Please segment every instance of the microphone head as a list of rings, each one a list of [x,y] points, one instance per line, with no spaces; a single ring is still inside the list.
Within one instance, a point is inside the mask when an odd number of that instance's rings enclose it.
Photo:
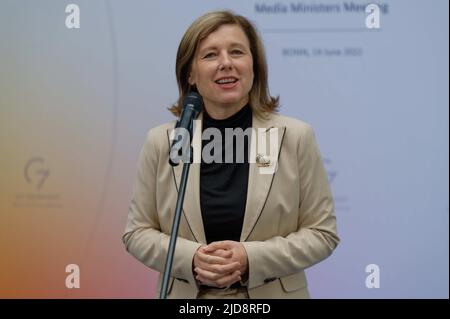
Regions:
[[[192,107],[195,112],[199,113],[202,111],[203,107],[203,100],[201,96],[196,92],[191,92],[187,94],[183,102],[183,108],[187,107],[188,106]]]

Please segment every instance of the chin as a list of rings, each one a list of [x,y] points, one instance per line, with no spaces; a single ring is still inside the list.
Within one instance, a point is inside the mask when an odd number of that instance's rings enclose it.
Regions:
[[[244,99],[241,97],[226,97],[218,100],[220,100],[220,103],[225,104],[233,104],[238,103]]]
[[[221,102],[222,105],[226,107],[230,107],[234,106],[239,102],[234,100],[233,100],[231,101],[225,101]]]

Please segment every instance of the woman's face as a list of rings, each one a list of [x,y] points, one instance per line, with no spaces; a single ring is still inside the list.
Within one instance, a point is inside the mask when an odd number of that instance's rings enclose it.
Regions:
[[[252,86],[254,77],[253,68],[253,61],[248,38],[240,27],[236,25],[223,25],[200,42],[193,60],[191,72],[188,80],[190,85],[195,85],[203,98],[205,106],[208,111],[217,111],[222,114],[227,114],[232,115],[248,102],[249,98],[249,93]]]

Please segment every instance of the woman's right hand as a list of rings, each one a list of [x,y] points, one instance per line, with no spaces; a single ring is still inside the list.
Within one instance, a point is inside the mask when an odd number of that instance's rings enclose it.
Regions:
[[[202,284],[215,287],[222,288],[229,286],[236,282],[241,280],[241,264],[233,260],[233,251],[222,249],[217,249],[206,253],[205,246],[202,246],[197,250],[193,260],[193,267],[195,278]]]

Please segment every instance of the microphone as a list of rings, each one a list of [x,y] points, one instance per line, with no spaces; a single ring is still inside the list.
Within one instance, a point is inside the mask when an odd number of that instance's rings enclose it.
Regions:
[[[191,156],[190,144],[193,131],[193,120],[196,119],[203,108],[203,101],[201,96],[196,92],[191,92],[184,98],[182,112],[176,123],[174,134],[174,141],[173,139],[170,149],[169,164],[177,167],[181,158],[185,162],[190,161]]]

